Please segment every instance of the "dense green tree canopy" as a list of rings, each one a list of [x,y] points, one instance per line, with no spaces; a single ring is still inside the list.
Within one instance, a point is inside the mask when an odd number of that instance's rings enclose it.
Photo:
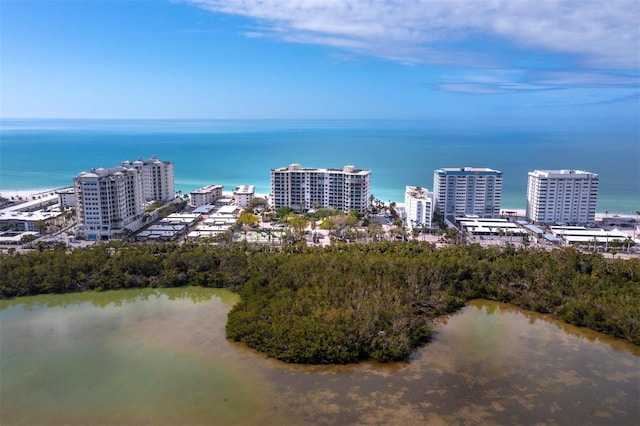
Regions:
[[[323,248],[291,246],[280,249],[239,244],[228,247],[187,244],[160,244],[142,245],[115,243],[68,251],[64,248],[21,254],[13,252],[0,255],[0,298],[28,295],[137,287],[170,287],[190,285],[224,287],[240,293],[242,299],[230,312],[226,329],[228,337],[284,361],[303,363],[346,363],[366,359],[385,361],[401,360],[430,338],[430,320],[436,316],[455,310],[470,298],[483,298],[510,303],[534,311],[554,314],[566,321],[624,338],[640,345],[640,260],[606,259],[599,254],[586,254],[570,248],[550,251],[471,246],[448,246],[437,250],[433,245],[417,242],[381,243],[338,245]]]

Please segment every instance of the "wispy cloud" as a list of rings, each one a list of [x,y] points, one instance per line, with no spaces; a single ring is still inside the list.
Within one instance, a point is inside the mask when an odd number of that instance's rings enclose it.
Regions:
[[[556,71],[550,72],[546,71],[515,69],[484,69],[482,70],[456,72],[445,75],[437,86],[439,90],[475,94],[482,93],[486,94],[531,91],[539,91],[562,90],[567,88],[600,89],[615,90],[620,89],[638,91],[638,74],[628,74],[617,71],[600,72]]]
[[[445,44],[450,48],[452,43],[472,41],[476,36],[498,38],[517,47],[571,55],[572,59],[586,68],[597,69],[637,69],[640,65],[640,2],[633,0],[452,0],[445,1],[423,0],[184,0],[190,3],[217,13],[236,15],[255,19],[260,27],[260,34],[293,42],[319,44],[352,50],[409,64],[444,64],[474,57],[474,49],[467,46],[466,53],[454,48],[454,53],[438,46]],[[255,36],[255,31],[246,31],[247,36]]]
[[[640,98],[640,93],[637,92],[629,94],[624,90],[603,91],[575,90],[568,89],[564,91],[554,92],[548,92],[535,102],[526,103],[520,106],[529,108],[574,107],[611,104],[624,104],[629,105],[632,103],[637,103]],[[568,94],[561,92],[569,92],[569,96]]]

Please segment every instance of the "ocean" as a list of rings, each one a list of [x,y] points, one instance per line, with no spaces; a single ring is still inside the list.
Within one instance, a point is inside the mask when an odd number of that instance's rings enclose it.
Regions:
[[[270,190],[270,169],[298,163],[305,167],[342,167],[349,164],[372,171],[371,182],[373,196],[383,201],[403,202],[405,186],[410,185],[433,189],[433,170],[443,167],[487,167],[503,171],[502,209],[525,209],[527,173],[535,169],[578,169],[598,173],[600,178],[597,212],[633,214],[640,209],[640,136],[637,129],[541,128],[465,126],[459,123],[417,121],[351,120],[78,120],[0,119],[0,189],[54,188],[71,185],[74,175],[92,168],[117,166],[121,161],[154,156],[174,163],[176,189],[185,193],[208,184],[221,184],[227,192],[242,184],[256,185],[256,193],[268,194]]]

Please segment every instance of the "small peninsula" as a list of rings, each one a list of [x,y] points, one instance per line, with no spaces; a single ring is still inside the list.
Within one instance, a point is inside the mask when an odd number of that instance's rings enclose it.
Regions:
[[[240,294],[242,300],[231,309],[226,327],[227,337],[286,362],[310,364],[344,364],[369,359],[386,362],[406,360],[415,349],[429,340],[431,335],[430,321],[440,315],[453,312],[470,299],[481,298],[509,303],[533,311],[552,314],[569,323],[586,327],[640,344],[640,259],[608,259],[598,253],[583,253],[571,247],[548,250],[453,245],[438,248],[428,243],[413,241],[334,245],[326,247],[289,246],[276,249],[244,243],[224,245],[190,244],[134,244],[115,242],[70,251],[63,248],[22,254],[4,253],[0,255],[0,297],[9,298],[28,295],[145,287],[175,287],[191,285],[227,288]]]

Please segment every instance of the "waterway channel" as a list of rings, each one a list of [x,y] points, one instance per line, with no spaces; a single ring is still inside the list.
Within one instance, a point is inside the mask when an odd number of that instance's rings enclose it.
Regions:
[[[561,323],[548,316],[539,315],[494,302],[474,301],[457,313],[437,322],[433,342],[416,351],[406,363],[383,364],[368,362],[345,366],[305,366],[284,364],[224,338],[226,315],[238,298],[229,291],[189,287],[163,290],[149,289],[61,295],[46,295],[0,301],[0,421],[3,425],[118,424],[224,425],[465,424],[602,424],[631,425],[640,423],[640,348],[621,340]]]

